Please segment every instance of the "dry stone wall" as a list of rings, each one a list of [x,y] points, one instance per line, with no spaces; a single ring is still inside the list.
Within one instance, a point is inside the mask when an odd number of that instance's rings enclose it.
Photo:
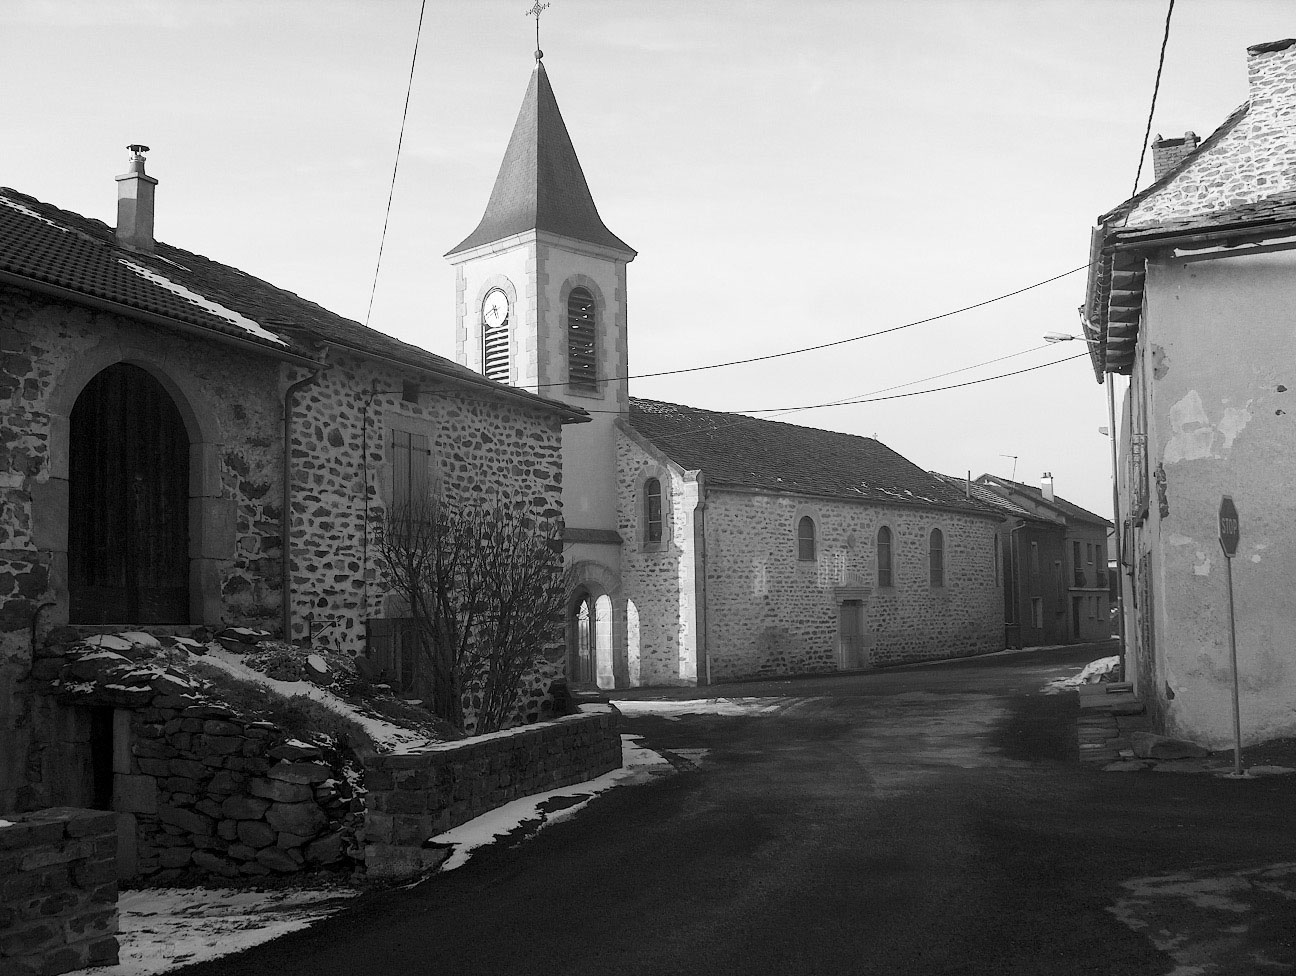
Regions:
[[[416,751],[372,757],[364,763],[369,805],[365,831],[366,872],[372,877],[405,877],[438,865],[447,852],[425,844],[430,838],[515,799],[592,779],[621,766],[620,714],[613,705],[583,706],[582,713],[563,716],[550,722],[516,728],[463,741],[436,744]]]
[[[707,643],[713,680],[834,670],[840,667],[838,644],[838,605],[841,598],[862,600],[868,665],[882,665],[983,653],[1003,647],[1002,590],[995,578],[994,556],[996,519],[931,508],[874,505],[785,495],[710,490],[707,495],[706,526]],[[893,533],[893,586],[876,586],[876,530],[885,523]],[[945,586],[931,587],[928,572],[928,541],[932,528],[941,528],[945,542]],[[816,523],[817,559],[798,560],[797,522],[808,514]]]
[[[362,821],[363,797],[348,777],[336,750],[291,738],[270,722],[250,720],[209,696],[180,669],[168,664],[166,654],[186,655],[185,646],[200,648],[197,642],[178,643],[166,652],[155,638],[141,632],[107,636],[59,643],[58,633],[37,659],[34,678],[50,682],[49,689],[66,709],[112,709],[111,800],[123,841],[122,873],[163,879],[191,869],[218,877],[255,877],[339,864],[359,853],[357,834]]]
[[[0,820],[0,972],[8,976],[51,976],[96,965],[115,965],[118,961],[118,932],[115,819],[112,813],[68,808],[51,808]]]

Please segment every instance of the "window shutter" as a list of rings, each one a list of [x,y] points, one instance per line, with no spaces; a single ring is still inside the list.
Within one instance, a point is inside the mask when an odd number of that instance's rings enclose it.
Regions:
[[[508,319],[505,319],[499,326],[485,327],[483,335],[483,373],[487,378],[500,382],[507,383],[510,379]]]
[[[596,389],[598,381],[596,350],[596,327],[595,304],[592,294],[582,288],[576,288],[570,293],[568,303],[568,385],[589,389]]]

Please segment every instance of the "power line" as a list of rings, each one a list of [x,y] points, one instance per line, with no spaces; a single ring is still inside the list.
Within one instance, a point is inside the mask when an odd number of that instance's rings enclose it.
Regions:
[[[422,0],[411,62],[407,87],[389,191],[380,243],[366,316],[365,325],[368,326],[376,293],[376,288],[390,215],[409,105],[421,31],[427,0]]]
[[[605,383],[682,374],[761,362],[831,348],[929,323],[990,305],[1054,282],[1089,267],[1085,264],[1045,279],[1000,295],[966,306],[914,321],[872,332],[823,343],[742,359],[648,373],[609,377],[600,381]],[[551,387],[564,387],[569,384],[565,381],[538,384],[527,389],[543,389]]]
[[[1164,65],[1171,21],[1175,0],[1169,0],[1154,87],[1148,114],[1139,162],[1131,197],[1137,195],[1139,182],[1143,165],[1146,155],[1148,142],[1152,125],[1154,112]]]

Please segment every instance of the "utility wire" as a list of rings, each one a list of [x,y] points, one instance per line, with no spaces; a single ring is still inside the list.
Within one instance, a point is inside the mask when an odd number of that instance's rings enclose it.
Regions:
[[[1054,282],[1089,267],[1085,264],[1045,279],[997,296],[966,306],[914,321],[872,332],[814,345],[742,359],[654,372],[650,373],[608,377],[600,382],[615,382],[625,380],[654,378],[755,363],[831,348],[929,323],[990,305]],[[528,389],[544,389],[550,387],[564,387],[569,384],[565,381],[540,384]]]
[[[1139,182],[1147,150],[1153,118],[1156,103],[1164,65],[1170,29],[1171,17],[1173,12],[1175,0],[1169,0],[1155,81],[1147,119],[1140,157],[1133,188],[1131,192],[1131,198],[1137,194]]]
[[[376,288],[389,221],[409,105],[421,31],[427,0],[422,0],[411,61],[407,88],[398,139],[380,243],[370,296],[364,324],[368,327],[376,293]]]

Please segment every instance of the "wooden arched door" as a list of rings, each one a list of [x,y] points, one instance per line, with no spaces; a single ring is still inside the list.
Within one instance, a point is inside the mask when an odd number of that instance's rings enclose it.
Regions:
[[[145,369],[122,363],[97,373],[79,396],[70,417],[68,561],[71,623],[87,624],[185,624],[189,618],[189,442],[184,423],[170,394]]]

